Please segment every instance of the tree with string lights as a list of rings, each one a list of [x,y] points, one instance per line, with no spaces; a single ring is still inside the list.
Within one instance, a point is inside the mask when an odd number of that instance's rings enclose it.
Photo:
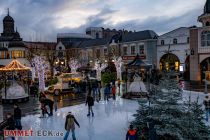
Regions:
[[[71,68],[71,72],[74,73],[76,73],[77,69],[81,67],[81,65],[78,60],[74,59],[71,59],[69,62],[69,67]]]
[[[35,56],[32,60],[32,64],[34,65],[36,73],[38,74],[39,84],[39,89],[40,91],[44,91],[45,87],[45,73],[46,69],[50,68],[49,67],[48,62],[47,64],[43,58],[39,56]]]
[[[123,66],[122,58],[120,57],[116,58],[115,56],[114,61],[114,63],[116,68],[117,74],[117,79],[123,80],[122,79],[122,75],[121,77],[122,73],[122,64]]]
[[[104,63],[100,64],[102,63],[95,62],[95,64],[94,68],[96,71],[96,78],[99,80],[101,80],[101,71],[105,69],[108,65]]]

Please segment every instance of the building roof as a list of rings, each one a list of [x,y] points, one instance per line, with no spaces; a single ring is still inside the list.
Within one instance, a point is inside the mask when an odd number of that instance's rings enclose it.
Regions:
[[[93,39],[93,37],[89,35],[77,33],[58,33],[57,36],[57,38],[84,38]]]
[[[205,5],[204,8],[204,14],[209,14],[210,12],[210,0],[207,0]]]
[[[11,60],[13,61],[11,62],[6,66],[2,68],[0,68],[0,71],[13,71],[26,70],[24,71],[30,70],[30,68],[25,66],[18,61],[19,60],[13,59],[15,60]]]
[[[150,30],[144,30],[146,31],[141,31],[128,34],[122,35],[122,41],[120,42],[130,42],[142,40],[157,39],[158,36],[154,31]],[[85,47],[98,46],[105,45],[110,43],[112,38],[104,38],[100,39],[97,39],[87,40],[80,43],[77,47],[81,47],[81,48]]]
[[[175,32],[179,30],[183,30],[184,29],[189,30],[190,27],[181,27],[177,28],[173,30],[163,34],[158,37],[169,35],[168,34]]]
[[[4,17],[3,22],[14,22],[14,19],[9,15],[8,15]]]

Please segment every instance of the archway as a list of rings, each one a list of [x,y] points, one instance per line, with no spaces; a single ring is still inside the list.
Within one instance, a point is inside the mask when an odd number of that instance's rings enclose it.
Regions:
[[[175,55],[171,53],[167,54],[165,54],[161,57],[160,62],[160,70],[166,69],[167,70],[171,69],[172,70],[178,71],[179,70],[180,62],[179,58]]]
[[[205,59],[200,63],[201,80],[202,82],[203,80],[204,78],[205,80],[205,76],[204,72],[206,71],[210,71],[210,57],[209,57]],[[209,77],[207,74],[207,78],[208,76],[210,80],[210,74]]]

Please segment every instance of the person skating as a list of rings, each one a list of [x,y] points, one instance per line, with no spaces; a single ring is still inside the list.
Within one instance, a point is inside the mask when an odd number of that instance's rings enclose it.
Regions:
[[[21,117],[22,115],[21,110],[17,104],[15,104],[14,107],[14,117],[15,125],[18,130],[21,130],[22,128],[21,121]]]
[[[90,116],[90,111],[92,114],[93,117],[94,115],[93,111],[92,106],[94,106],[94,100],[90,93],[89,92],[86,100],[86,105],[88,105],[88,112],[87,116]]]
[[[43,103],[46,107],[46,105],[49,106],[50,110],[50,115],[51,117],[53,115],[53,111],[54,101],[51,100],[47,98],[43,99],[42,98],[41,103]]]
[[[130,128],[127,132],[126,136],[126,140],[138,140],[137,132],[134,128],[133,130],[133,125],[130,125]]]
[[[116,86],[114,84],[112,87],[112,94],[113,100],[116,100]]]
[[[210,101],[208,96],[205,96],[205,98],[203,102],[204,106],[205,104],[206,116],[206,121],[208,121],[210,113]]]
[[[70,131],[72,132],[72,136],[73,140],[76,140],[75,131],[75,122],[77,124],[80,129],[80,126],[76,119],[75,119],[74,115],[70,114],[72,113],[70,111],[66,117],[65,126],[66,133],[64,137],[64,140],[67,140],[69,135]]]
[[[15,130],[15,122],[13,118],[12,114],[8,113],[6,116],[6,126],[5,130]],[[15,140],[15,137],[11,137],[12,140]]]
[[[105,100],[109,101],[110,89],[110,85],[108,83],[104,89],[104,100]]]
[[[45,117],[45,114],[48,114],[49,117],[50,115],[48,112],[46,107],[44,103],[41,103],[42,116],[43,117]]]

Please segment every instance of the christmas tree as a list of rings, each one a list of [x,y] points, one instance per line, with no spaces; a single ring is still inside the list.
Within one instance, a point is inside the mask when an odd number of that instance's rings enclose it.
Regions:
[[[193,102],[189,101],[185,102],[182,99],[182,91],[178,88],[177,74],[174,72],[165,72],[162,77],[158,86],[154,86],[151,90],[146,103],[145,100],[140,100],[139,103],[140,106],[135,115],[135,119],[132,123],[138,130],[139,135],[143,137],[143,135],[148,139],[153,140],[157,139],[164,140],[173,140],[198,139],[208,139],[209,135],[209,129],[203,122],[203,116],[204,112],[198,102]]]

